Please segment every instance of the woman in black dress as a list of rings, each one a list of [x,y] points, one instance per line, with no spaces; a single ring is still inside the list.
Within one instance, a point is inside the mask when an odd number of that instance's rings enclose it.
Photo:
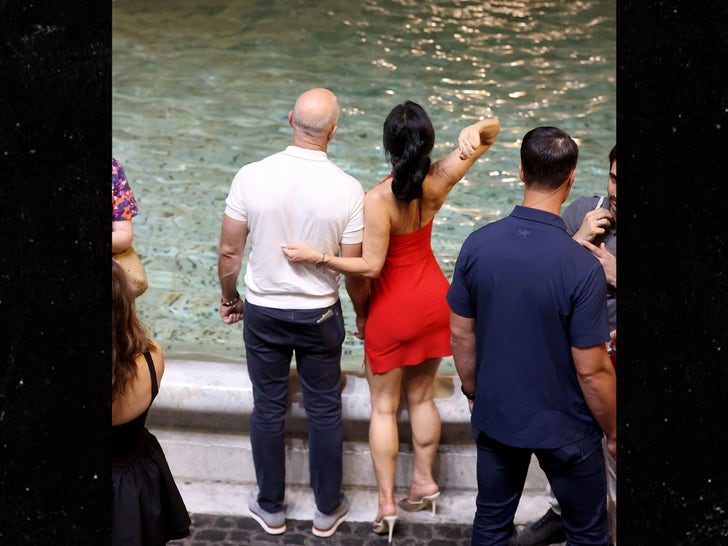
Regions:
[[[174,480],[159,442],[145,427],[146,416],[157,393],[164,370],[164,361],[162,347],[149,337],[145,328],[136,315],[134,297],[123,269],[112,259],[112,445],[113,511],[112,546],[157,546],[189,535],[190,519],[185,505]]]

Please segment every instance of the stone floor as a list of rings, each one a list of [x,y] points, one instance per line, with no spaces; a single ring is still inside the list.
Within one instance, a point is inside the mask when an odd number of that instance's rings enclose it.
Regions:
[[[170,542],[170,546],[207,546],[220,545],[253,546],[282,545],[313,546],[318,545],[341,546],[387,546],[387,535],[376,535],[371,530],[371,519],[376,513],[376,491],[366,488],[347,488],[345,492],[351,503],[349,515],[331,538],[318,538],[311,533],[313,496],[309,487],[290,485],[286,486],[287,531],[280,536],[268,535],[247,513],[247,498],[252,486],[248,484],[201,482],[179,480],[177,484],[191,514],[191,535],[186,539]],[[469,546],[474,513],[475,491],[444,489],[435,515],[428,511],[401,513],[395,527],[392,544],[396,546]],[[541,488],[538,494],[522,497],[515,519],[517,527],[540,517],[549,506]],[[404,495],[407,491],[401,490],[397,494]]]
[[[170,546],[257,545],[293,545],[310,546],[319,545],[364,546],[383,545],[387,544],[387,535],[377,535],[371,532],[371,523],[344,521],[331,538],[318,538],[311,533],[311,521],[288,520],[286,533],[276,536],[265,533],[255,521],[247,517],[236,516],[193,514],[191,535],[187,539],[170,542]],[[437,524],[429,525],[418,523],[402,523],[398,521],[394,529],[393,544],[400,546],[437,545],[470,545],[471,526],[459,524]]]
[[[334,535],[328,538],[320,538],[311,534],[311,520],[287,520],[287,532],[276,536],[265,533],[257,523],[249,517],[225,515],[191,514],[192,524],[190,537],[184,539],[170,542],[168,546],[204,546],[225,545],[248,546],[286,545],[307,546],[383,546],[387,544],[387,535],[376,535],[371,530],[371,524],[367,522],[346,521],[341,524]],[[472,526],[468,524],[405,522],[398,521],[395,527],[392,544],[398,546],[470,546]],[[565,546],[564,542],[554,546]]]

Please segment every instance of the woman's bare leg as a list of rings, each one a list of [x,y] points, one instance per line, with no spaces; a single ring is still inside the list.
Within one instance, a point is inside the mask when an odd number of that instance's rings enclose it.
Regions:
[[[441,432],[441,421],[439,412],[434,401],[434,380],[441,358],[424,360],[420,365],[403,367],[403,381],[412,430],[412,437],[414,449],[414,466],[412,479],[408,495],[408,499],[415,500],[433,494],[438,491],[438,486],[433,477],[433,465],[438,450]]]
[[[395,515],[396,511],[394,495],[394,486],[396,466],[396,461],[399,449],[399,441],[397,423],[397,412],[400,401],[402,374],[402,369],[398,368],[382,374],[373,374],[367,366],[367,377],[370,389],[371,405],[371,414],[369,432],[369,441],[373,465],[378,488],[378,511],[375,521],[380,521],[383,516]]]

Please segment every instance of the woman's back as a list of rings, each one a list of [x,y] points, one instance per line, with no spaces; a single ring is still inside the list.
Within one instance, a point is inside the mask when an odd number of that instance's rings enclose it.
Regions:
[[[161,375],[163,371],[163,359],[161,347],[154,343],[152,349],[146,352],[136,358],[137,370],[137,376],[127,388],[123,395],[119,395],[112,403],[112,457],[114,461],[123,461],[139,453],[144,444],[146,428],[145,427],[147,414],[152,403],[158,392]]]
[[[152,394],[153,388],[158,389],[164,372],[164,358],[161,346],[152,340],[152,347],[149,352],[153,365],[153,372],[150,371],[145,355],[140,354],[135,357],[136,371],[136,378],[131,381],[124,393],[118,396],[112,403],[112,425],[117,426],[131,421],[145,413],[149,408],[153,399]],[[152,372],[156,377],[152,378]]]
[[[405,235],[418,230],[430,223],[441,206],[447,194],[435,193],[428,186],[428,176],[423,183],[423,196],[407,202],[402,201],[396,198],[391,189],[392,180],[391,175],[367,193],[374,193],[369,201],[370,209],[375,207],[386,210],[390,226],[389,235]]]

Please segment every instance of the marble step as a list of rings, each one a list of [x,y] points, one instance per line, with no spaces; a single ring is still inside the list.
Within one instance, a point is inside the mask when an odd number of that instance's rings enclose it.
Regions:
[[[150,427],[162,445],[175,476],[204,481],[216,481],[236,483],[256,483],[249,437],[245,435]],[[475,473],[476,453],[474,445],[440,444],[435,464],[434,473],[441,488],[456,489],[476,489]],[[361,442],[344,442],[343,453],[343,480],[345,486],[360,487],[376,487],[368,443]],[[304,438],[287,438],[286,455],[286,483],[305,485],[309,483],[308,446]],[[414,455],[410,445],[401,444],[397,462],[395,485],[406,489],[413,471]],[[543,491],[546,481],[534,457],[526,484],[526,490]]]
[[[248,516],[247,507],[247,499],[250,491],[256,489],[254,484],[211,482],[177,479],[177,484],[188,509],[192,513],[237,516]],[[428,524],[439,523],[471,525],[474,517],[476,492],[472,490],[443,489],[434,514],[428,511],[409,513],[399,509],[401,521]],[[347,520],[354,522],[372,522],[377,513],[377,493],[375,489],[360,487],[347,487],[343,489],[349,499],[351,506]],[[295,484],[286,484],[286,494],[287,518],[297,520],[312,520],[314,507],[313,495],[309,487]],[[514,518],[515,525],[524,525],[541,517],[548,508],[548,502],[542,493],[524,492]],[[403,497],[407,491],[397,490],[397,498]]]
[[[190,511],[200,513],[246,515],[246,492],[256,485],[248,432],[250,413],[252,409],[252,389],[244,363],[238,364],[167,359],[160,392],[148,416],[147,424],[160,441]],[[443,501],[438,513],[444,522],[472,523],[476,487],[475,471],[476,453],[470,430],[470,416],[466,401],[460,392],[460,382],[456,375],[440,374],[435,381],[435,400],[442,419],[442,434],[435,470]],[[376,490],[368,443],[369,389],[363,373],[343,372],[342,409],[344,428],[344,489],[362,510],[352,510],[351,521],[368,521],[376,511]],[[292,369],[289,385],[289,404],[286,418],[287,464],[287,496],[295,511],[289,516],[296,520],[310,518],[312,496],[308,483],[308,452],[305,415],[298,378]],[[533,458],[515,523],[524,523],[541,515],[547,507],[543,493],[546,483],[545,477]],[[400,443],[396,479],[398,494],[404,495],[412,472],[413,457],[406,406],[398,412]],[[425,517],[422,512],[410,517]]]
[[[247,432],[253,404],[252,387],[244,364],[237,364],[183,360],[167,360],[159,394],[149,414],[147,423],[154,426],[191,428],[220,431]],[[459,378],[455,375],[441,374],[435,379],[435,399],[442,421],[442,443],[455,443],[472,442],[470,427],[470,416],[466,399],[461,395]],[[370,410],[369,388],[364,373],[342,372],[342,412],[345,439],[353,441],[367,441]],[[288,407],[286,419],[286,430],[292,434],[306,435],[306,419],[300,385],[295,369],[290,373]],[[409,421],[406,408],[403,404],[398,413],[400,435],[403,439],[410,436]]]
[[[199,513],[246,515],[247,492],[256,488],[249,438],[244,435],[151,427],[162,445],[171,469],[190,511]],[[440,446],[435,468],[436,477],[442,493],[435,521],[453,523],[471,523],[474,512],[476,489],[475,482],[475,447],[471,446],[446,444]],[[351,521],[368,521],[376,511],[376,488],[368,445],[361,442],[344,442],[343,489],[352,501]],[[308,452],[305,440],[292,438],[287,441],[286,480],[287,500],[291,519],[311,519],[313,498],[309,485]],[[516,516],[516,523],[521,524],[541,516],[548,506],[543,495],[546,480],[534,457],[532,461],[523,495]],[[397,497],[406,495],[413,458],[410,446],[402,445],[398,459],[396,479]],[[424,512],[410,515],[412,521],[426,520]]]

